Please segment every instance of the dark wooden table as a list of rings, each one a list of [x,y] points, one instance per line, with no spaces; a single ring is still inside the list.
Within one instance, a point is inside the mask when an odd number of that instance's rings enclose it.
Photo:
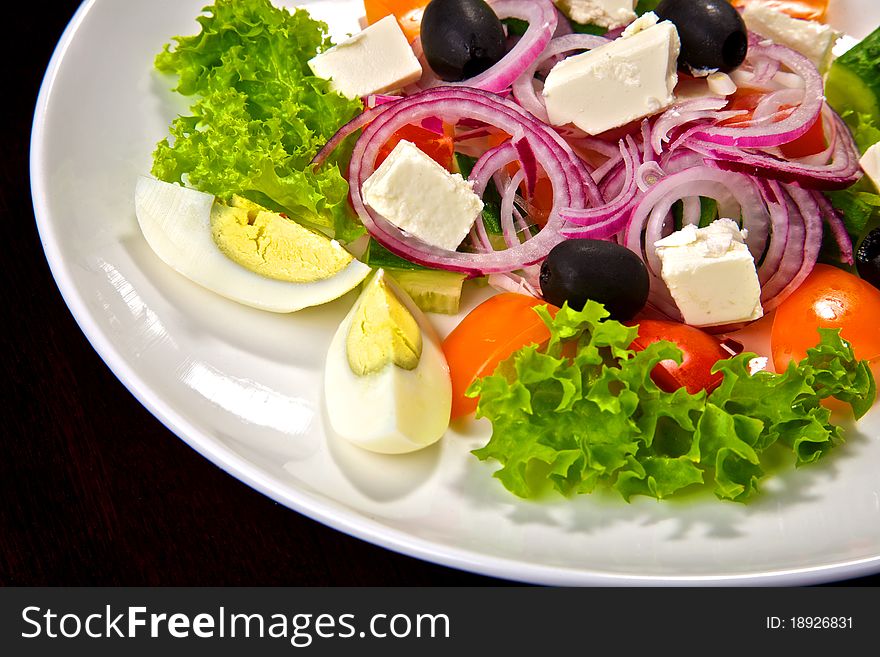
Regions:
[[[12,28],[24,37],[24,48],[7,41],[5,68],[13,83],[4,83],[0,201],[2,217],[2,297],[6,315],[0,365],[3,413],[0,458],[0,584],[29,585],[481,585],[506,583],[429,564],[379,548],[330,529],[278,505],[216,468],[169,432],[128,393],[91,348],[68,311],[54,283],[40,247],[29,193],[28,150],[33,108],[42,75],[61,32],[79,3],[73,0],[57,0],[51,3],[26,3]],[[880,576],[847,582],[856,585],[880,583]]]

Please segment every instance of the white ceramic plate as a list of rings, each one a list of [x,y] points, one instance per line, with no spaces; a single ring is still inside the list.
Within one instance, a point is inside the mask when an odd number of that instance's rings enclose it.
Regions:
[[[204,0],[88,0],[78,11],[52,59],[36,109],[32,153],[33,196],[40,233],[54,276],[73,314],[97,351],[131,392],[175,434],[235,477],[289,507],[347,533],[420,558],[504,578],[552,584],[803,584],[861,575],[880,569],[880,412],[877,408],[848,434],[848,445],[816,467],[787,471],[767,481],[764,495],[748,506],[705,500],[660,503],[642,498],[629,505],[611,494],[540,504],[518,501],[490,476],[495,466],[478,461],[468,453],[488,437],[487,424],[475,423],[420,454],[391,458],[367,454],[328,435],[320,391],[324,352],[337,325],[353,301],[353,295],[321,308],[282,317],[238,306],[197,287],[161,263],[141,237],[133,211],[133,191],[137,176],[149,171],[154,144],[165,135],[169,120],[187,107],[152,70],[153,56],[172,35],[194,33]],[[880,21],[880,6],[873,0],[833,0],[835,24],[859,37]],[[330,23],[337,38],[356,29],[360,0],[301,2]],[[449,320],[438,322],[441,332],[451,329]]]

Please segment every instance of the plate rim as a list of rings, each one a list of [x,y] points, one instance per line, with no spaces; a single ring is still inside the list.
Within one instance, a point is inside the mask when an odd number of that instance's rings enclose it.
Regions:
[[[49,210],[48,186],[45,174],[45,120],[62,63],[77,33],[99,0],[84,0],[67,25],[53,53],[41,84],[35,107],[30,140],[29,167],[31,194],[38,233],[53,279],[76,323],[98,355],[127,390],[167,429],[200,455],[236,479],[278,503],[326,526],[364,541],[411,557],[473,573],[517,582],[555,586],[685,586],[754,585],[795,586],[825,583],[880,572],[880,555],[798,568],[762,570],[751,573],[708,575],[658,575],[617,573],[528,562],[438,543],[370,519],[363,513],[288,485],[265,473],[229,448],[221,445],[176,412],[172,405],[163,401],[123,358],[94,320],[64,261]]]

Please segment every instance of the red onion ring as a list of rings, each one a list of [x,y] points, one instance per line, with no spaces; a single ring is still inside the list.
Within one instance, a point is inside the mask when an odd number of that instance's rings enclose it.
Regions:
[[[631,136],[620,142],[620,150],[625,173],[623,186],[616,198],[601,206],[588,209],[563,209],[560,214],[568,222],[580,228],[564,228],[562,232],[566,238],[581,238],[604,239],[615,235],[625,227],[639,190],[636,178],[636,168],[639,164],[638,149]]]
[[[559,209],[584,207],[588,203],[599,206],[602,199],[584,164],[555,131],[535,119],[516,104],[497,95],[464,87],[444,87],[428,90],[392,104],[365,127],[353,151],[349,171],[352,205],[370,234],[392,252],[419,264],[476,275],[512,271],[541,261],[552,247],[564,239],[560,232],[564,223],[559,214]],[[488,253],[466,253],[433,247],[405,233],[366,206],[360,190],[364,182],[373,172],[376,156],[384,143],[404,125],[420,121],[429,116],[437,116],[452,124],[465,116],[493,126],[512,136],[512,142],[525,139],[553,185],[553,207],[545,227],[532,238],[505,250]],[[499,147],[487,159],[497,157],[503,162],[502,151]],[[480,170],[489,170],[489,166],[484,162]]]
[[[499,19],[514,18],[526,21],[529,25],[524,35],[506,55],[497,63],[477,76],[458,82],[444,82],[431,75],[424,78],[421,84],[422,88],[432,88],[438,86],[459,86],[499,93],[509,88],[542,53],[552,38],[558,26],[558,13],[551,0],[488,0]]]
[[[849,129],[836,113],[826,106],[824,110],[824,119],[829,123],[830,139],[834,145],[830,164],[812,164],[808,160],[798,161],[787,160],[767,152],[743,150],[737,147],[720,145],[697,138],[691,138],[686,141],[688,148],[716,161],[719,167],[753,174],[759,172],[766,177],[789,183],[798,183],[810,188],[823,189],[841,189],[851,186],[861,177],[858,152]]]
[[[607,39],[599,36],[584,34],[570,34],[552,39],[540,55],[515,81],[512,88],[514,97],[518,103],[543,122],[549,123],[545,103],[536,92],[534,76],[539,68],[550,59],[562,54],[576,50],[590,50],[611,42]]]
[[[818,119],[824,103],[824,84],[821,76],[810,60],[793,50],[784,46],[760,43],[750,46],[747,61],[762,59],[774,60],[787,67],[805,81],[803,101],[786,119],[774,122],[767,118],[755,120],[747,127],[729,127],[713,126],[697,130],[694,136],[707,142],[727,146],[765,148],[779,145],[793,141],[807,132]]]

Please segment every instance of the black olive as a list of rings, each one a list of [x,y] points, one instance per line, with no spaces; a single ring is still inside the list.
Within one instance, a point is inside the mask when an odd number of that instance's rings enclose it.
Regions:
[[[560,306],[567,301],[570,307],[580,311],[589,299],[603,304],[614,320],[623,321],[630,319],[644,307],[649,293],[649,276],[645,265],[637,255],[625,247],[612,242],[584,239],[573,239],[562,242],[552,249],[541,266],[540,285],[545,300],[554,305]]]
[[[857,251],[856,258],[857,271],[861,277],[875,287],[880,288],[880,226],[868,233],[861,243]]]
[[[424,11],[421,24],[421,43],[427,62],[436,75],[446,81],[460,81],[476,76],[497,63],[506,53],[504,29],[499,18],[487,3],[482,0],[431,0]]]
[[[748,45],[747,29],[742,18],[736,9],[726,0],[663,0],[654,11],[661,20],[669,20],[676,26],[681,43],[681,48],[678,63],[681,70],[719,69],[723,71],[729,71],[738,67],[746,57]]]

